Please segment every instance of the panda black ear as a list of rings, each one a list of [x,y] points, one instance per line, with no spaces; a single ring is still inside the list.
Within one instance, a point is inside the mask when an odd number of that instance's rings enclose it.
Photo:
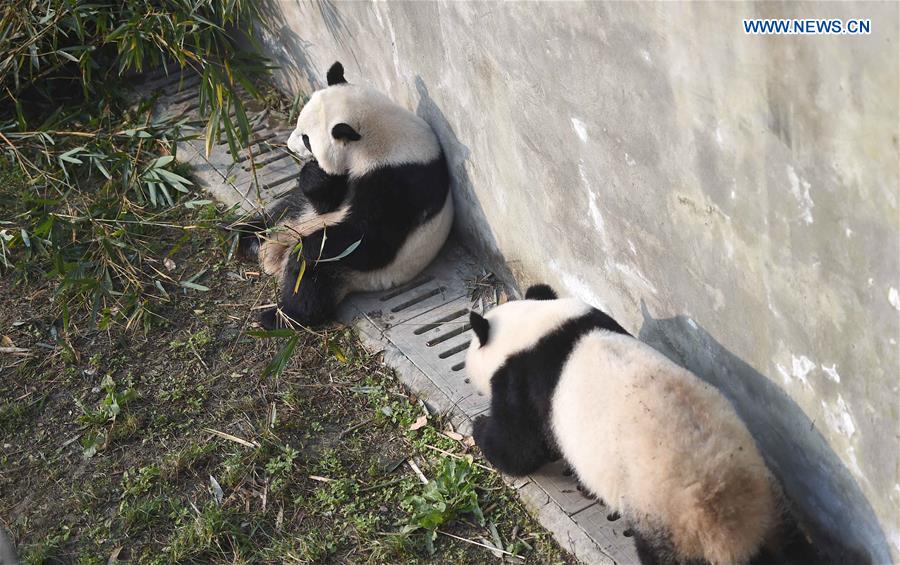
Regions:
[[[558,298],[556,293],[548,284],[537,284],[528,288],[525,294],[525,299],[542,300],[553,300]]]
[[[353,141],[361,140],[361,135],[349,125],[345,123],[337,123],[332,129],[332,135],[334,139]]]
[[[479,346],[484,346],[488,340],[489,334],[489,321],[476,312],[472,311],[470,314],[470,324],[472,329],[479,341]]]
[[[328,86],[332,86],[338,84],[345,83],[347,82],[344,76],[344,68],[340,62],[335,62],[329,69],[327,73],[327,82]]]

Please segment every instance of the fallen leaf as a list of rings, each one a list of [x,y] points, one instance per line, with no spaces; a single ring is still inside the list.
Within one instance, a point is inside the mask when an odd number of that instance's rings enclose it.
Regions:
[[[172,259],[168,257],[164,259],[163,263],[165,267],[168,271],[174,271],[176,268],[176,264]]]
[[[118,557],[122,550],[122,546],[119,546],[112,551],[107,561],[107,565],[113,565],[118,562]]]
[[[443,434],[448,437],[456,441],[461,441],[465,438],[464,437],[463,435],[453,431],[444,431]]]
[[[427,415],[420,415],[416,420],[409,428],[410,431],[414,431],[419,429],[423,427],[427,424]]]
[[[210,483],[217,505],[221,506],[223,501],[224,495],[223,491],[220,485],[216,479],[210,474]]]
[[[0,344],[4,347],[14,347],[14,343],[10,337],[6,335],[3,335],[0,339]]]
[[[467,446],[468,447],[474,447],[475,445],[475,441],[473,437],[472,436],[468,436],[463,439],[463,444]]]

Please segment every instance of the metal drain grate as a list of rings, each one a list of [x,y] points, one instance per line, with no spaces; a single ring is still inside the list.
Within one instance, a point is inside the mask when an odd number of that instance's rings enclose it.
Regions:
[[[482,269],[462,247],[449,243],[431,266],[411,283],[386,292],[352,295],[340,308],[342,319],[355,326],[369,347],[386,351],[385,362],[394,368],[406,385],[435,409],[448,414],[456,429],[469,435],[473,418],[489,409],[489,401],[476,390],[464,373],[465,351],[470,341],[468,314],[473,307],[466,281],[475,280]],[[250,114],[252,137],[249,146],[233,156],[225,142],[217,144],[207,158],[199,114],[199,76],[188,74],[149,77],[140,92],[158,92],[157,116],[185,117],[198,128],[196,138],[178,144],[179,159],[192,165],[194,176],[206,190],[228,205],[239,205],[245,212],[264,205],[285,192],[299,175],[300,167],[284,146],[292,128],[286,124],[271,123],[265,113]],[[611,518],[609,509],[600,502],[582,495],[574,479],[564,473],[564,464],[557,462],[546,466],[528,479],[506,479],[556,539],[582,561],[592,563],[634,563],[639,561],[626,523]]]

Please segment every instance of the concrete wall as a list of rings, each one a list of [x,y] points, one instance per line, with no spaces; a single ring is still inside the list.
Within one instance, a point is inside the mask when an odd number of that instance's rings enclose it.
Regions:
[[[829,542],[832,551],[865,553],[878,563],[900,558],[900,485],[898,479],[900,272],[898,193],[898,4],[732,3],[728,4],[522,3],[297,3],[285,1],[267,5],[270,28],[263,43],[282,68],[277,78],[293,93],[321,86],[329,63],[342,60],[349,80],[373,85],[419,113],[438,131],[454,172],[458,213],[457,231],[495,267],[520,283],[545,280],[606,309],[627,327],[719,387],[735,402],[800,511]],[[747,36],[740,21],[749,17],[872,18],[872,34],[863,36]]]

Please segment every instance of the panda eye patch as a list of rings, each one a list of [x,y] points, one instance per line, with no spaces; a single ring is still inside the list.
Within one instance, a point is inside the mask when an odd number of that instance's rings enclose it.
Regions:
[[[302,140],[304,145],[307,149],[308,151],[312,152],[310,144],[309,138],[306,134],[302,134]]]

